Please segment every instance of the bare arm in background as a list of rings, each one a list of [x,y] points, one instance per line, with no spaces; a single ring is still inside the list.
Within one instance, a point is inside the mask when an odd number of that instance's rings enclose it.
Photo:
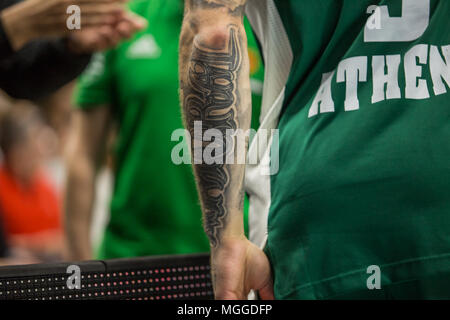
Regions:
[[[227,129],[249,129],[251,116],[251,97],[249,77],[249,65],[247,49],[247,40],[243,24],[244,9],[246,0],[185,0],[185,13],[180,42],[180,93],[186,127],[190,131],[192,140],[192,154],[202,154],[205,145],[195,149],[194,132],[194,121],[201,121],[203,132],[208,129],[218,129],[224,138]],[[268,259],[262,251],[245,238],[243,223],[243,197],[244,165],[234,164],[214,164],[208,165],[204,163],[194,165],[194,171],[201,201],[204,218],[204,228],[210,240],[212,273],[216,299],[245,299],[251,289],[258,290],[261,298],[269,299],[273,297],[271,273]]]
[[[40,38],[62,36],[72,32],[67,27],[66,22],[69,17],[67,10],[69,6],[76,5],[80,8],[82,17],[82,28],[97,27],[112,25],[125,17],[125,8],[124,4],[126,0],[28,0],[24,1],[12,0],[6,0],[0,6],[1,10],[5,4],[9,7],[0,12],[0,18],[7,34],[11,45],[15,51],[20,49],[26,44],[31,41]]]
[[[96,172],[105,148],[107,135],[109,127],[109,120],[110,114],[107,106],[93,108],[87,111],[81,110],[77,110],[74,115],[71,129],[70,129],[68,145],[66,154],[67,158],[67,167],[68,171],[65,192],[65,210],[66,218],[65,223],[67,239],[68,253],[68,259],[73,260],[86,260],[93,259],[90,231],[91,231],[92,210],[95,197],[95,190]]]

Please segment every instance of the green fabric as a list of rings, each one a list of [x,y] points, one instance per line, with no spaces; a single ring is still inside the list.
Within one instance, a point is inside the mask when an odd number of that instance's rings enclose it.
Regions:
[[[271,204],[268,223],[268,243],[266,249],[274,269],[276,297],[282,299],[375,298],[450,298],[450,256],[450,112],[448,83],[441,77],[446,91],[436,95],[437,80],[431,78],[430,63],[436,64],[436,56],[431,63],[430,53],[432,46],[437,46],[442,61],[449,51],[450,33],[448,19],[450,12],[450,1],[431,0],[429,26],[418,40],[399,42],[364,42],[364,26],[369,16],[366,12],[369,5],[375,4],[388,5],[390,17],[401,17],[402,1],[348,0],[275,0],[293,49],[294,59],[286,90],[286,98],[279,124],[280,136],[279,173],[271,177]],[[372,63],[375,55],[399,55],[401,60],[398,76],[401,97],[372,103],[373,85]],[[337,82],[338,64],[345,59],[355,57],[367,58],[367,80],[358,82],[359,110],[345,111],[346,82]],[[413,61],[422,68],[421,82],[425,79],[430,98],[418,99],[406,98],[405,81],[405,54],[417,44],[425,44],[426,62]],[[308,116],[324,73],[335,72],[330,82],[335,111]],[[381,272],[381,290],[368,290],[366,281],[370,275],[366,271],[370,265],[379,265]]]
[[[174,130],[183,128],[178,95],[178,42],[183,12],[182,1],[178,0],[131,1],[130,9],[148,20],[148,28],[136,35],[130,40],[103,54],[97,54],[84,74],[79,79],[74,99],[78,108],[87,109],[106,104],[110,105],[119,125],[119,129],[115,151],[116,162],[114,191],[110,208],[111,214],[98,255],[102,259],[162,254],[179,254],[209,251],[209,246],[201,224],[201,213],[191,166],[173,164],[171,158],[172,148],[180,142],[171,140],[171,135]]]
[[[252,109],[251,128],[257,130],[260,124],[260,117],[262,98],[262,93],[264,78],[264,68],[262,58],[260,52],[259,45],[247,19],[244,19],[244,24],[246,31],[248,43],[248,48],[250,68],[250,75],[252,94]],[[249,222],[248,218],[249,208],[249,200],[246,193],[244,203],[244,227],[246,236],[249,237]]]

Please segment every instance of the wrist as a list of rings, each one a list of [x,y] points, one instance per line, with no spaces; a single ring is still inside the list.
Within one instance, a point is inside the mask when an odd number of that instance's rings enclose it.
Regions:
[[[227,245],[237,242],[241,242],[247,239],[245,235],[244,225],[244,221],[242,209],[235,208],[237,209],[228,208],[228,218],[225,224],[218,234],[217,232],[215,237],[210,237],[210,241],[211,251],[213,251]]]
[[[235,234],[237,235],[226,235],[222,236],[220,240],[215,246],[211,244],[210,248],[211,250],[211,254],[214,256],[221,251],[225,250],[225,251],[230,248],[232,248],[238,245],[242,245],[244,243],[248,242],[248,240],[244,234],[239,235]]]

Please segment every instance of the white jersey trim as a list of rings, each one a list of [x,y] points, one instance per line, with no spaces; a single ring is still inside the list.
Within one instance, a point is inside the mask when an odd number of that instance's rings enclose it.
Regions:
[[[293,60],[293,52],[285,29],[280,16],[273,0],[248,0],[246,14],[262,47],[262,52],[265,63],[265,75],[260,120],[261,124],[257,133],[257,137],[263,129],[272,133],[272,129],[277,129],[279,117],[284,101],[285,87],[290,73]],[[262,170],[261,165],[246,165],[245,187],[250,199],[249,218],[249,240],[263,249],[267,240],[267,220],[271,201],[270,176],[261,174]],[[258,150],[258,139],[254,139],[249,148],[249,157],[256,153],[263,154],[266,159],[270,156],[270,148],[272,137],[264,150]],[[264,159],[258,163],[268,163]]]

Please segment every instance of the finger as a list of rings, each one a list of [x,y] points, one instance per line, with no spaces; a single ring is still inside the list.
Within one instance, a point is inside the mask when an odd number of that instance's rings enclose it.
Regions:
[[[106,14],[102,15],[81,15],[81,27],[94,27],[105,25],[112,25],[117,23],[120,19],[119,15],[113,14]],[[48,15],[39,22],[39,26],[47,27],[62,28],[67,28],[68,15]]]
[[[129,39],[132,35],[134,31],[134,29],[132,25],[127,21],[122,21],[116,26],[116,30],[122,38]]]
[[[105,50],[105,49],[113,47],[115,43],[114,38],[114,32],[112,28],[113,27],[106,26],[99,28],[98,35],[98,37],[99,41],[96,42],[96,46],[95,50],[98,51]]]
[[[129,2],[131,0],[70,0],[70,3],[78,5],[87,4],[91,4],[108,3],[119,3],[124,4]]]
[[[235,292],[231,291],[220,290],[216,290],[215,295],[215,299],[218,300],[245,300],[245,297],[241,295],[239,295]]]
[[[71,0],[70,4],[61,5],[52,7],[46,10],[45,14],[50,16],[53,15],[61,15],[65,16],[74,12],[69,12],[68,9],[74,5],[79,8],[79,12],[83,15],[89,15],[120,14],[126,11],[126,7],[123,3],[109,2],[98,2],[92,3],[92,1],[88,3],[82,3],[74,4]]]
[[[274,280],[270,279],[270,282],[265,286],[258,291],[259,295],[262,300],[273,300],[275,299],[274,294],[273,285],[273,281]]]
[[[230,262],[224,262],[217,271],[213,266],[211,272],[214,285],[214,292],[216,300],[241,300],[246,299],[244,291],[243,284],[244,280],[240,272],[233,272],[234,268],[228,263]]]
[[[119,20],[117,16],[113,15],[96,15],[92,16],[82,16],[81,19],[81,26],[84,27],[93,27],[107,25],[112,25],[116,24]]]
[[[130,22],[130,23],[134,29],[135,30],[141,30],[147,27],[148,23],[147,20],[140,16],[131,12],[128,12],[126,15],[125,19]]]
[[[101,15],[120,14],[124,12],[125,12],[125,6],[121,4],[113,3],[109,4],[91,4],[81,5],[80,8],[81,15]]]
[[[119,33],[114,29],[112,29],[111,32],[108,37],[108,48],[113,48],[118,45],[118,44],[122,39]]]

